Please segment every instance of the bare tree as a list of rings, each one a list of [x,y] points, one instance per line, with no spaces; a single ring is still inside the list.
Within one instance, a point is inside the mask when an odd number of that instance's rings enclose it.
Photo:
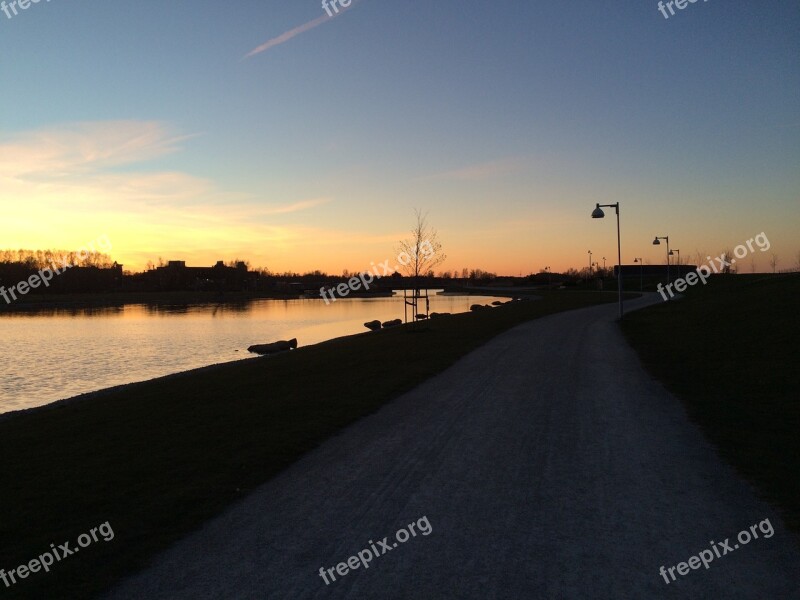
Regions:
[[[420,315],[418,304],[422,297],[419,280],[420,276],[429,276],[433,273],[433,269],[445,261],[446,256],[442,251],[442,246],[438,239],[437,231],[428,224],[426,216],[419,210],[415,209],[416,223],[411,232],[411,238],[399,242],[396,255],[396,259],[400,266],[400,270],[412,279],[412,297],[405,300],[405,308],[411,307],[411,318],[415,321],[422,316],[427,317],[429,302],[426,292],[424,315]],[[406,312],[406,321],[409,316]]]
[[[730,249],[726,248],[719,254],[720,258],[724,261],[722,267],[721,272],[724,274],[729,274],[733,272],[733,268],[731,264],[731,258],[733,254]]]
[[[779,258],[778,255],[773,253],[771,256],[770,261],[769,263],[772,269],[773,275],[776,271],[776,269],[779,262]]]
[[[234,268],[238,268],[239,264],[244,264],[244,265],[248,271],[252,266],[249,260],[243,260],[238,257],[223,264],[229,267]]]
[[[417,278],[427,273],[445,261],[446,255],[442,253],[442,246],[438,239],[437,231],[427,223],[427,217],[419,210],[415,210],[416,223],[411,232],[411,239],[400,241],[397,250],[397,258],[402,270],[407,276]]]

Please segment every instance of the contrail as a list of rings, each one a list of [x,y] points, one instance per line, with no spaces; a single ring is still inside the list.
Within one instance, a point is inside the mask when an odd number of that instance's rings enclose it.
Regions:
[[[324,15],[288,31],[268,41],[249,52],[244,58],[249,58],[287,41],[298,35],[316,27],[333,18]]]
[[[352,5],[346,8],[341,7],[337,13],[332,17],[326,14],[288,31],[276,37],[269,40],[263,44],[257,47],[245,55],[242,59],[246,59],[288,41],[294,37],[318,26],[353,8],[358,0],[354,0]]]

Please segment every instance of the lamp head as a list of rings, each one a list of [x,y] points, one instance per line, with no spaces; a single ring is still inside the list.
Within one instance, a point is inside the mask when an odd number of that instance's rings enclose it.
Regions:
[[[654,245],[660,245],[661,242],[660,241],[658,238],[657,236],[652,243]]]
[[[595,209],[592,212],[591,216],[593,217],[591,218],[604,218],[604,212],[600,207],[598,202]]]

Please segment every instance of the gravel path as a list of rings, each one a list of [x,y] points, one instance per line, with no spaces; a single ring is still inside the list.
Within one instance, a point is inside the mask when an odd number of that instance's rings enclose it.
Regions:
[[[555,315],[524,324],[492,340],[444,372],[342,432],[200,530],[155,559],[151,569],[122,583],[108,598],[121,599],[407,598],[411,599],[662,598],[800,598],[800,552],[779,517],[720,458],[685,415],[680,403],[647,375],[615,325],[616,304]],[[712,539],[719,553],[710,564],[666,582],[660,573],[710,548]],[[343,576],[334,570],[321,578],[320,567],[331,569],[372,545],[381,555]],[[723,556],[722,541],[734,546],[738,532],[760,522],[759,537]],[[415,531],[404,544],[394,534],[413,522]],[[659,301],[651,296],[629,303],[629,309]],[[387,536],[388,552],[377,542]]]

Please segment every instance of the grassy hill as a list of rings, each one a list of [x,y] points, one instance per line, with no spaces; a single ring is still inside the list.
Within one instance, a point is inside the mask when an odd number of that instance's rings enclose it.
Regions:
[[[800,534],[800,380],[797,369],[800,356],[800,274],[719,276],[711,278],[706,286],[697,285],[689,289],[684,298],[631,314],[623,324],[623,330],[651,372],[682,400],[691,418],[695,420],[728,461],[760,490],[765,498],[781,509],[790,528]]]

